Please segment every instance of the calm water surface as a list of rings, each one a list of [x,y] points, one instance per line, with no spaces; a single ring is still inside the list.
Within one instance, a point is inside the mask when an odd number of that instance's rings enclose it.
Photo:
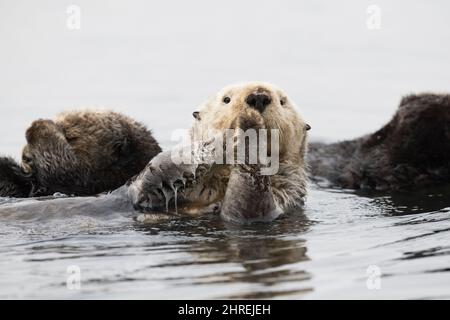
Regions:
[[[96,218],[87,212],[70,218],[43,219],[39,222],[12,221],[3,219],[0,226],[2,241],[0,248],[0,298],[148,298],[153,299],[262,298],[449,298],[450,219],[448,190],[434,190],[409,196],[388,196],[368,197],[330,190],[312,189],[306,210],[287,215],[271,224],[257,224],[245,227],[226,224],[213,215],[197,219],[182,218],[149,225],[133,223],[131,217],[112,214],[106,218]],[[81,269],[81,290],[69,290],[66,285],[68,267],[74,265]],[[381,272],[379,289],[373,289],[375,281],[370,266]]]

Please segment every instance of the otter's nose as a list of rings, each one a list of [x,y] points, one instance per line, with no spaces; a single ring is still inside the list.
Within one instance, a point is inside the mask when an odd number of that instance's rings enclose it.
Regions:
[[[246,99],[247,104],[252,107],[256,109],[260,112],[262,113],[265,109],[271,102],[271,97],[268,95],[264,93],[251,93]]]

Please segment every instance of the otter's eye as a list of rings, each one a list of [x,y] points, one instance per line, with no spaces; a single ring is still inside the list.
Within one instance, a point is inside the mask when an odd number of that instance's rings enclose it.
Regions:
[[[280,103],[282,106],[285,105],[285,101],[286,100],[282,99],[281,98]]]
[[[32,158],[27,156],[23,156],[22,159],[22,160],[24,163],[28,163],[28,164],[32,162]]]
[[[224,97],[223,100],[224,103],[226,104],[230,103],[231,99],[228,97]]]

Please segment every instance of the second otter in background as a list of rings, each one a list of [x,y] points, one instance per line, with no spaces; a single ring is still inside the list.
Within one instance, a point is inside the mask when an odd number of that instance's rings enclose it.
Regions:
[[[51,195],[58,192],[70,195],[92,195],[116,189],[142,170],[153,157],[159,153],[161,149],[149,130],[145,126],[122,114],[110,111],[73,111],[62,113],[54,120],[38,120],[33,122],[26,132],[27,145],[23,148],[22,163],[22,172],[28,175],[31,183],[29,196],[40,196]]]
[[[308,160],[312,178],[316,180],[326,178],[328,185],[344,188],[383,191],[410,190],[416,188],[450,184],[450,95],[440,94],[421,94],[407,96],[403,98],[397,111],[391,120],[384,126],[374,133],[352,140],[329,144],[313,143],[309,147]]]

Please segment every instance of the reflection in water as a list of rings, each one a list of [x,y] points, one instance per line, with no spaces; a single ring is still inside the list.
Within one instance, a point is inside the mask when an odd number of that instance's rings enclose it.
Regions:
[[[436,187],[418,190],[413,190],[406,192],[399,192],[388,194],[378,193],[356,192],[358,195],[371,198],[372,200],[370,205],[374,205],[380,208],[383,213],[396,216],[413,214],[443,210],[447,211],[450,206],[450,186],[439,186]]]
[[[435,247],[428,249],[409,252],[405,252],[403,257],[401,258],[405,260],[412,259],[424,258],[437,256],[442,255],[450,255],[450,246],[445,246],[447,247]],[[449,231],[450,229],[446,230]]]
[[[296,290],[280,290],[280,285],[286,282],[291,284],[310,279],[311,275],[307,271],[296,268],[289,268],[289,266],[309,259],[307,255],[306,241],[297,237],[307,232],[310,222],[303,213],[296,213],[282,218],[271,225],[263,223],[245,227],[235,226],[224,223],[214,216],[195,221],[190,221],[185,224],[178,224],[160,225],[158,228],[160,232],[168,231],[180,233],[177,236],[197,236],[204,237],[204,241],[196,241],[187,246],[184,250],[192,255],[194,259],[175,263],[159,264],[153,267],[163,268],[176,266],[181,267],[190,264],[200,265],[209,264],[236,264],[240,266],[239,270],[189,277],[188,281],[193,285],[246,283],[260,286],[261,290],[254,290],[255,286],[252,286],[252,291],[228,296],[224,296],[220,298],[270,298],[281,295],[298,294],[312,290],[298,285]],[[156,227],[138,227],[142,230],[154,235]],[[181,277],[171,278],[172,281],[185,279],[186,275]],[[295,235],[295,240],[285,239],[291,235]]]
[[[248,292],[244,292],[238,295],[222,298],[268,298],[280,295],[288,294],[288,292],[276,290],[284,282],[298,282],[310,278],[310,276],[306,271],[286,268],[288,265],[307,260],[306,249],[304,241],[293,241],[270,238],[236,238],[226,237],[223,239],[216,239],[205,245],[197,244],[187,250],[194,254],[201,260],[207,259],[211,263],[235,263],[240,264],[243,268],[238,271],[227,272],[211,275],[197,277],[191,280],[193,285],[206,284],[231,283],[235,282],[240,283],[260,284],[264,286],[264,290]],[[305,289],[291,290],[289,293],[299,293]],[[270,287],[274,287],[272,291]]]
[[[0,298],[138,298],[161,299],[262,298],[415,298],[448,297],[448,257],[450,253],[450,202],[444,189],[406,195],[358,195],[353,192],[317,189],[312,188],[305,211],[288,214],[269,224],[264,223],[245,226],[228,225],[213,215],[196,218],[181,218],[144,225],[114,213],[109,216],[96,217],[88,214],[71,217],[60,215],[37,222],[2,219],[0,226]],[[383,290],[369,291],[366,285],[366,270],[371,264],[381,268]],[[82,271],[81,291],[70,291],[66,289],[67,266],[78,265]],[[439,201],[429,200],[438,197]]]

